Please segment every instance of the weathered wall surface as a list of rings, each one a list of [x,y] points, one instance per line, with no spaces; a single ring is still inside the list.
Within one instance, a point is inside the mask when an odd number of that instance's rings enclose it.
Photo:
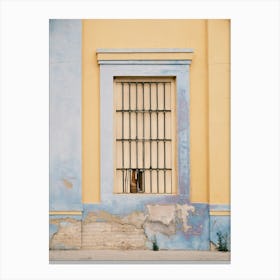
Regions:
[[[208,206],[200,204],[189,205],[187,204],[148,204],[142,207],[143,211],[140,210],[124,209],[126,206],[119,207],[118,211],[111,211],[113,209],[105,206],[101,207],[90,205],[85,205],[85,210],[83,216],[71,216],[64,215],[59,216],[53,215],[50,220],[50,249],[120,249],[124,250],[139,249],[152,249],[153,242],[156,242],[160,249],[176,249],[209,250],[210,246],[209,235],[209,227]]]
[[[49,222],[49,249],[80,249],[82,244],[81,233],[81,229],[82,225],[81,220],[81,216],[57,215],[51,215]]]
[[[134,212],[127,216],[122,217],[115,215],[109,213],[103,210],[95,212],[89,212],[85,219],[83,223],[82,232],[82,247],[85,249],[146,249],[145,245],[147,240],[144,230],[143,226],[145,218],[144,214],[141,212]]]
[[[78,249],[82,248],[103,249],[152,249],[152,242],[156,239],[160,249],[178,249],[209,250],[211,241],[217,245],[217,232],[230,233],[230,217],[218,215],[218,210],[209,211],[211,204],[229,205],[229,72],[230,65],[229,54],[229,21],[225,20],[108,20],[50,20],[50,212],[50,249]],[[194,54],[190,68],[190,89],[188,102],[190,139],[185,147],[190,150],[189,163],[182,173],[184,180],[190,176],[186,187],[181,190],[183,195],[166,196],[162,195],[144,195],[140,200],[138,195],[112,195],[113,185],[104,189],[101,185],[100,138],[102,131],[100,119],[100,71],[95,52],[99,48],[125,48],[194,48]],[[71,215],[69,211],[81,211],[81,215]],[[57,211],[66,212],[60,216]]]

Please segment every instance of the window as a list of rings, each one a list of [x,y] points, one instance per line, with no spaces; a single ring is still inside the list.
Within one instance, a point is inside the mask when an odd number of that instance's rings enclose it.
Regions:
[[[175,85],[175,79],[166,77],[164,78],[157,77],[151,78],[126,78],[118,77],[114,79],[114,97],[115,131],[115,193],[137,193],[160,194],[172,194],[176,193],[176,137],[176,125],[175,118],[176,114]]]
[[[112,201],[112,203],[125,203],[127,199],[126,193],[137,200],[138,205],[153,201],[162,195],[173,200],[189,199],[190,192],[189,127],[189,75],[193,49],[97,49],[97,60],[100,68],[100,201]],[[157,141],[150,141],[149,130],[149,112],[144,113],[144,122],[145,132],[144,150],[145,164],[141,167],[139,159],[143,157],[141,153],[141,142],[137,141],[138,149],[138,162],[139,166],[133,165],[134,155],[136,161],[136,141],[116,141],[117,137],[122,139],[122,112],[116,112],[122,109],[122,82],[137,82],[137,97],[137,107],[141,111],[141,87],[144,82],[144,104],[149,104],[147,89],[146,83],[161,82],[171,82],[165,86],[170,88],[171,113],[166,113],[166,125],[168,125],[167,117],[170,117],[170,134],[171,141],[166,141],[166,168],[172,168],[166,171],[166,188],[164,193],[164,170],[151,170],[152,175],[150,177],[149,162],[149,142],[152,142],[152,168],[157,168],[154,155],[156,151]],[[129,113],[131,117],[131,125],[136,112],[123,112],[124,120],[124,138],[129,138]],[[164,168],[163,141],[159,141],[159,168]],[[123,110],[129,110],[128,105],[125,105],[128,100],[128,85],[124,83],[124,105]],[[138,124],[138,138],[141,138],[141,126],[143,117],[141,112],[137,112]],[[134,172],[133,180],[136,185],[136,193],[130,193],[130,183]],[[160,121],[164,112],[158,112],[159,122],[159,134],[163,132]],[[129,142],[131,146],[132,166],[128,166],[129,158]],[[136,106],[136,99],[133,104],[132,96],[134,88],[131,84],[131,106]],[[152,134],[157,132],[154,120],[152,127]],[[124,148],[124,166],[122,166],[122,144]],[[152,119],[156,119],[157,113],[151,111]],[[155,84],[150,84],[154,93],[156,87]],[[162,85],[158,84],[158,90],[161,91]],[[156,103],[156,99],[151,102],[152,106]],[[170,159],[171,165],[168,165],[168,156]],[[172,146],[168,153],[168,145]],[[150,110],[145,105],[144,110]],[[169,133],[166,129],[166,139]],[[131,126],[131,138],[133,132]],[[157,183],[157,172],[159,179]],[[152,183],[149,182],[152,177]],[[156,188],[159,183],[159,189]],[[130,203],[134,204],[132,199]]]

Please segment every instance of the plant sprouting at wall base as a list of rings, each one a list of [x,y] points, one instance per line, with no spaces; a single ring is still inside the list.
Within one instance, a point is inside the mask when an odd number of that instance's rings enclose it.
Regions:
[[[157,242],[155,235],[152,241],[152,247],[153,251],[159,251],[159,247],[157,243]]]
[[[222,251],[225,252],[229,251],[228,244],[228,235],[227,233],[223,234],[222,233],[220,230],[218,233],[217,231],[218,240],[217,247],[218,251]]]

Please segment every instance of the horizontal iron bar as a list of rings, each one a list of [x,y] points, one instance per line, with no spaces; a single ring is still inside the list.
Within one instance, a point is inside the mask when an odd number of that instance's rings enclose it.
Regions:
[[[163,81],[159,81],[147,82],[143,81],[142,83],[142,81],[140,82],[124,81],[118,81],[115,83],[126,84],[137,84],[135,85],[140,84],[169,84],[172,82],[168,81],[169,82],[165,81],[167,82]]]
[[[172,141],[172,139],[145,139],[141,138],[137,139],[129,139],[125,138],[121,139],[123,138],[119,138],[115,140],[118,141],[148,141],[146,142],[155,141]]]
[[[139,113],[144,112],[145,114],[145,112],[149,113],[152,112],[150,113],[157,112],[155,113],[162,112],[171,112],[171,110],[131,110],[125,109],[123,110],[116,110],[116,112],[132,112]]]
[[[164,192],[152,192],[140,191],[136,193],[127,192],[127,193],[120,192],[116,194],[121,195],[131,195],[129,196],[134,195],[165,195],[170,194],[172,195],[173,193],[169,191],[167,192],[168,191]]]
[[[141,170],[139,171],[146,170],[156,170],[160,171],[169,170],[173,170],[170,168],[116,168],[116,170],[121,170],[119,171],[124,170]]]

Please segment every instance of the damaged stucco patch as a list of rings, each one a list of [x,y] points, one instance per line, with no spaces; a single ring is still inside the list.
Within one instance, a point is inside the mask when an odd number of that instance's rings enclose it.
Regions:
[[[146,218],[144,226],[145,232],[149,240],[150,240],[154,237],[153,236],[160,232],[165,234],[169,236],[170,235],[172,235],[176,233],[176,227],[175,223],[176,221],[175,217],[176,206],[174,205],[147,205],[146,207],[147,211]]]
[[[146,212],[134,211],[125,216],[114,215],[104,210],[89,212],[82,223],[82,248],[91,249],[145,249],[150,248],[154,236],[158,237],[162,236],[166,245],[169,239],[174,243],[174,239],[178,243],[184,237],[176,238],[175,237],[179,231],[184,234],[186,232],[192,227],[188,225],[188,217],[189,213],[194,211],[194,207],[186,204],[182,205],[178,204],[169,204],[159,205],[146,205]]]
[[[143,225],[145,221],[145,217],[146,218],[144,213],[139,211],[135,211],[131,213],[132,214],[126,216],[121,219],[123,223],[131,224],[135,225],[136,228],[143,228]]]
[[[147,221],[152,222],[159,222],[165,225],[169,225],[175,218],[175,213],[176,205],[147,205]]]
[[[143,225],[145,218],[144,213],[135,211],[129,215],[122,217],[117,216],[105,211],[99,211],[95,212],[89,212],[82,224],[82,248],[91,249],[122,249],[126,250],[131,249],[145,249],[145,245],[147,240],[144,232]]]
[[[58,225],[54,224],[51,224],[50,222],[49,227],[49,240],[51,240],[53,236],[58,230]]]
[[[209,231],[208,206],[203,204],[173,203],[167,203],[163,204],[155,203],[148,203],[143,206],[142,210],[132,210],[127,214],[120,214],[112,213],[111,209],[97,208],[85,211],[83,215],[77,216],[54,216],[50,218],[50,248],[53,249],[108,249],[125,250],[134,249],[143,250],[152,248],[152,242],[156,239],[160,249],[180,249],[209,250]]]
[[[123,224],[130,224],[135,226],[138,228],[142,228],[143,224],[145,220],[145,216],[143,212],[137,211],[135,211],[130,214],[126,216],[122,217],[115,215],[110,214],[109,212],[103,211],[100,211],[96,212],[89,212],[85,219],[84,220],[83,224],[85,224],[95,222],[113,222]]]
[[[183,228],[183,232],[187,233],[186,232],[192,227],[188,225],[188,217],[190,212],[194,212],[195,210],[195,208],[186,204],[180,205],[181,204],[176,204],[176,217],[181,223]]]
[[[159,233],[164,234],[169,236],[176,234],[176,230],[181,227],[183,232],[187,232],[189,228],[191,228],[188,224],[188,220],[189,212],[194,212],[194,207],[186,204],[181,205],[179,204],[170,204],[168,205],[147,205],[147,212],[146,219],[144,227],[146,234],[150,237]]]
[[[50,249],[80,249],[81,247],[81,221],[73,218],[59,218],[55,219],[51,219],[50,222],[50,228],[56,229],[55,230],[50,237],[50,243],[49,245]]]
[[[161,205],[156,204],[152,205],[153,211],[149,212],[147,207],[147,223],[144,224],[145,232],[149,241],[147,242],[146,246],[151,249],[152,247],[152,243],[156,240],[160,250],[163,249],[170,250],[168,249],[189,250],[209,250],[209,231],[208,206],[205,204],[200,204],[176,203],[170,208],[163,204]],[[155,210],[157,213],[154,217]],[[148,222],[153,219],[152,223]],[[168,213],[163,213],[168,210]],[[165,224],[169,221],[168,225]]]

